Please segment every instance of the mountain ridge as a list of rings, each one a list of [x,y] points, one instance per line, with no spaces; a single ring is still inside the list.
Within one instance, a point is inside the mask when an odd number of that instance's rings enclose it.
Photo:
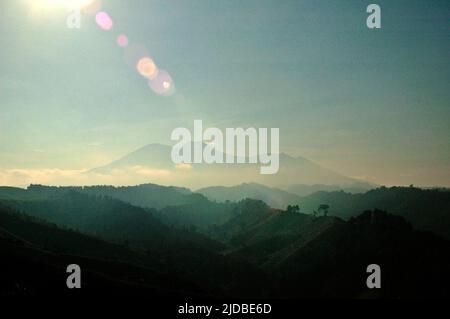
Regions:
[[[109,163],[89,170],[87,174],[99,174],[117,176],[124,172],[129,175],[129,179],[121,184],[137,184],[144,183],[150,180],[155,183],[164,185],[177,184],[193,189],[197,189],[216,185],[231,186],[247,182],[252,182],[283,189],[289,191],[288,187],[298,184],[305,184],[309,185],[320,184],[347,187],[357,184],[362,188],[367,189],[373,188],[373,184],[343,175],[300,156],[293,157],[288,154],[281,152],[279,156],[279,172],[272,175],[264,175],[259,172],[260,164],[232,164],[228,163],[222,164],[195,164],[175,165],[171,159],[171,146],[162,144],[154,143],[148,144]],[[136,182],[130,182],[134,178]]]

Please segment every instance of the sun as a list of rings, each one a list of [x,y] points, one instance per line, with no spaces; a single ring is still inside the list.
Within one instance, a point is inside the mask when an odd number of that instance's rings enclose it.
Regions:
[[[61,6],[63,6],[71,8],[81,8],[86,7],[90,5],[95,1],[93,0],[30,0],[33,6],[37,8],[43,9]]]
[[[37,5],[42,6],[56,6],[60,5],[69,6],[75,6],[82,7],[90,5],[94,0],[33,0]]]
[[[34,16],[46,15],[56,11],[63,10],[86,9],[90,7],[97,0],[25,0],[28,4],[30,9],[30,13]]]

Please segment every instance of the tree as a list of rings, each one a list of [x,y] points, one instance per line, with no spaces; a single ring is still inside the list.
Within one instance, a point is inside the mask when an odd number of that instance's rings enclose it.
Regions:
[[[299,205],[288,205],[286,211],[289,213],[299,213],[300,211]]]
[[[318,212],[320,213],[322,211],[325,217],[326,215],[327,217],[328,212],[328,209],[331,207],[327,204],[320,204],[318,208]]]

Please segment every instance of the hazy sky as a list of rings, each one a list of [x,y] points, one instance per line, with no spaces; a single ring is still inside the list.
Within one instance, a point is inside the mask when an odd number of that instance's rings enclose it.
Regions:
[[[103,0],[103,9],[113,17],[114,27],[109,31],[100,29],[91,15],[83,14],[81,29],[66,28],[67,10],[57,6],[36,11],[36,0],[0,0],[0,184],[14,183],[14,174],[59,169],[66,172],[100,166],[151,142],[170,144],[170,131],[179,126],[191,128],[194,119],[202,119],[205,126],[228,127],[280,127],[280,149],[292,155],[302,156],[346,175],[382,184],[450,185],[450,19],[450,4],[449,0],[417,1],[374,1],[382,7],[382,30],[369,30],[366,26],[366,7],[372,1],[352,0],[341,1],[191,0]],[[116,36],[125,32],[130,42],[145,45],[158,66],[170,73],[176,86],[176,93],[168,97],[155,94],[140,75],[125,63],[124,50],[116,44]]]

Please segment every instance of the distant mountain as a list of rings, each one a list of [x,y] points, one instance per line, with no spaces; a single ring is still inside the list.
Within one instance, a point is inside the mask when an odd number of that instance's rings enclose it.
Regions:
[[[166,145],[155,143],[152,144],[149,144],[130,153],[104,166],[90,170],[93,172],[102,173],[102,172],[106,173],[110,172],[115,169],[122,169],[130,167],[140,166],[147,167],[145,166],[151,167],[157,169],[170,169],[174,166],[171,159],[171,147]]]
[[[319,184],[309,185],[303,184],[299,184],[293,185],[286,187],[286,190],[290,192],[299,196],[307,196],[319,191],[324,191],[328,192],[337,191],[344,191],[348,193],[363,193],[369,190],[377,187],[378,186],[363,182],[353,182],[355,183],[345,186],[329,185]]]
[[[311,185],[328,185],[340,187],[351,187],[355,185],[362,189],[371,189],[374,185],[345,176],[300,157],[293,157],[284,153],[280,153],[280,169],[276,175],[260,175],[260,164],[201,164],[175,165],[171,159],[171,146],[159,144],[149,144],[109,164],[91,170],[86,174],[98,174],[103,176],[110,176],[112,180],[125,185],[153,182],[164,185],[181,185],[194,189],[217,185],[230,186],[252,182],[285,189],[291,186],[300,184]]]
[[[195,192],[202,194],[211,200],[214,200],[219,202],[232,201],[236,202],[248,198],[261,200],[268,204],[270,207],[277,208],[285,208],[291,204],[298,204],[300,201],[300,197],[281,189],[270,187],[255,183],[244,183],[239,185],[230,187],[220,186],[207,187],[198,190]]]
[[[412,187],[392,187],[390,188],[382,187],[360,194],[352,194],[341,191],[335,192],[317,192],[313,194],[302,198],[300,202],[301,209],[306,212],[311,213],[321,204],[326,204],[330,205],[329,214],[347,219],[353,216],[357,216],[363,211],[369,209],[378,209],[385,210],[393,214],[402,216],[411,223],[416,228],[420,230],[429,230],[450,239],[450,191],[435,189],[429,189],[425,190]]]

